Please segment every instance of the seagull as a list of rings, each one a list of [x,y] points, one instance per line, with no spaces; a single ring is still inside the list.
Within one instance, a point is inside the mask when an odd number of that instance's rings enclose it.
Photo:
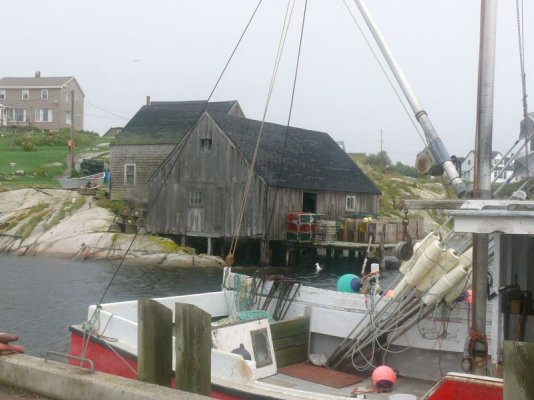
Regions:
[[[319,271],[323,270],[323,266],[322,268],[321,265],[319,263],[315,263],[315,266],[316,272],[321,272]]]

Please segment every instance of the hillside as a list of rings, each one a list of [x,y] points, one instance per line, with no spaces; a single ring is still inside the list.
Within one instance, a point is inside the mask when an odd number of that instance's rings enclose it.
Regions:
[[[447,193],[442,183],[441,178],[424,176],[415,178],[410,176],[403,175],[390,168],[379,167],[370,165],[366,162],[367,158],[364,154],[348,154],[351,158],[379,188],[382,193],[380,201],[380,216],[385,217],[404,217],[404,213],[396,206],[402,198],[413,199],[444,199],[448,197]],[[425,221],[425,227],[429,230],[433,229],[445,220],[440,212],[432,211],[422,211],[410,212],[409,218],[423,218]]]

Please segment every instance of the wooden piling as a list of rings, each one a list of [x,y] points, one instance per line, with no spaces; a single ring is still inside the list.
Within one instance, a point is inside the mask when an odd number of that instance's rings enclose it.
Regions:
[[[210,314],[193,305],[189,304],[175,303],[175,341],[176,363],[175,370],[176,384],[176,388],[182,390],[199,394],[209,396],[211,392],[211,318]]]
[[[172,376],[172,311],[168,308],[154,300],[146,298],[141,298],[138,302],[138,380],[146,382],[170,387]]]
[[[534,362],[534,343],[519,342],[513,341],[504,341],[504,356],[503,360],[504,368],[504,400],[525,400],[534,398],[534,381],[532,378],[532,371],[531,367]]]

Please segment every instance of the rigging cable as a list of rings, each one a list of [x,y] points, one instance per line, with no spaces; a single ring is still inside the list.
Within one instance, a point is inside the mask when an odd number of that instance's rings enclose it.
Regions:
[[[233,237],[230,246],[229,252],[225,260],[228,265],[233,265],[235,252],[240,231],[250,190],[255,164],[256,162],[266,117],[275,83],[282,55],[286,40],[289,27],[291,21],[292,13],[295,1],[288,0],[285,17],[283,23],[278,46],[278,50],[276,55],[270,84],[265,105],[262,119],[253,155],[250,164],[245,185]],[[290,6],[293,2],[293,7]]]
[[[208,105],[210,100],[219,84],[221,80],[243,39],[263,0],[259,0],[241,35],[224,67],[210,93],[202,110],[197,119],[188,131],[191,132],[198,124]],[[134,236],[131,242],[120,261],[105,290],[96,308],[98,310],[114,279],[118,273],[138,234],[140,228],[138,227]],[[164,183],[172,171],[172,170],[178,158],[177,156],[163,180]],[[153,205],[155,203],[161,193],[163,187],[163,183],[159,188],[154,197]],[[175,152],[182,142],[180,140],[169,154],[170,155]],[[148,207],[147,214],[151,209],[153,207]],[[183,149],[182,145],[181,149]]]
[[[365,35],[353,12],[349,7],[346,0],[342,0],[345,6],[368,47],[381,70],[400,103],[402,107],[407,115],[411,123],[426,147],[427,143],[425,138],[422,134],[419,128],[412,118],[412,115],[406,106],[399,93],[386,71],[377,54],[371,45],[370,41],[368,39]]]
[[[282,174],[289,133],[289,129],[291,121],[297,82],[303,38],[306,16],[308,2],[305,0],[304,8],[301,27],[300,36],[295,69],[291,96],[289,110],[281,156],[278,173],[275,181],[277,185],[279,185]],[[266,226],[264,238],[267,239],[273,219],[279,191],[278,192],[278,186],[274,188],[274,199],[273,199],[271,212]],[[266,248],[262,246],[260,254],[260,259],[262,261]]]
[[[524,60],[524,31],[523,16],[524,16],[523,9],[523,0],[516,0],[516,13],[518,37],[519,56],[522,92],[523,118],[524,122],[523,126],[524,130],[524,140],[526,149],[525,152],[525,157],[527,180],[530,176],[529,165],[529,150],[528,145],[529,141],[527,125],[528,113],[526,83],[526,78]]]

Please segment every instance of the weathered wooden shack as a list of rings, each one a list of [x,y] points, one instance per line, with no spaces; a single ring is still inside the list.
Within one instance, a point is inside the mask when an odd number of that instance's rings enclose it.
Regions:
[[[149,210],[148,219],[149,229],[154,233],[207,238],[208,253],[212,248],[212,242],[215,237],[219,247],[233,236],[261,122],[216,112],[207,111],[202,115],[196,128],[189,132],[152,177],[149,183]],[[271,241],[284,241],[288,213],[301,211],[325,214],[327,219],[336,219],[357,213],[374,214],[378,212],[380,191],[328,134],[319,132],[269,123],[265,123],[250,190],[250,194],[245,210],[239,237],[259,240],[266,247]],[[269,252],[262,252],[267,258]]]
[[[147,97],[147,102],[132,118],[112,142],[110,156],[111,196],[112,200],[125,200],[134,203],[136,207],[145,207],[148,197],[147,181],[169,154],[195,124],[202,112],[206,110],[244,117],[243,111],[237,101],[212,102],[200,101],[177,101],[151,102]]]

